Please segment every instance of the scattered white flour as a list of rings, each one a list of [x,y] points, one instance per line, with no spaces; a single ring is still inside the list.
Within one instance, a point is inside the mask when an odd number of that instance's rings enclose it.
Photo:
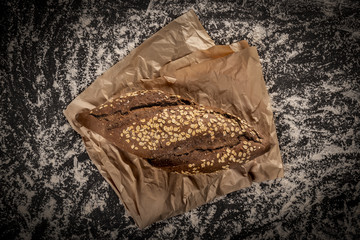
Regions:
[[[287,61],[291,59],[292,58],[293,58],[299,54],[300,53],[296,50],[292,50],[289,54],[289,52],[286,52],[286,59]]]
[[[47,201],[44,207],[44,211],[41,213],[43,218],[50,220],[51,220],[54,215],[55,211],[56,210],[54,210],[57,204],[56,200],[52,197],[50,197],[49,201]]]
[[[288,125],[289,127],[289,128],[288,132],[290,137],[294,142],[298,142],[300,138],[300,135],[301,131],[297,125],[296,122],[298,121],[293,115],[289,114],[284,114],[284,123]]]
[[[147,9],[145,13],[147,15],[151,12],[154,2],[155,1],[151,0],[150,1],[148,5]]]
[[[197,214],[196,214],[192,212],[190,215],[190,220],[193,227],[198,227],[200,221]]]
[[[88,198],[86,198],[86,202],[85,205],[82,210],[84,214],[89,214],[93,212],[93,210],[98,208],[101,210],[99,211],[104,211],[104,207],[106,206],[106,201],[104,201],[108,198],[108,194],[106,192],[104,195],[100,195],[96,192],[90,192],[90,197]]]
[[[292,96],[286,98],[285,101],[286,102],[293,107],[297,109],[307,109],[309,108],[308,103],[309,105],[309,99],[301,97],[301,96],[296,95],[292,95]]]
[[[342,92],[340,93],[347,97],[358,102],[359,104],[360,102],[360,92],[356,92],[352,90],[347,90],[349,91]]]
[[[279,39],[276,44],[278,45],[282,45],[287,44],[287,42],[289,39],[289,34],[285,33],[287,34],[281,34],[279,37]]]
[[[170,224],[166,225],[163,229],[163,234],[168,237],[172,237],[173,236],[175,231],[176,231],[176,226],[175,228],[174,224]]]
[[[81,162],[79,165],[77,157],[74,157],[74,178],[79,184],[80,182],[79,188],[80,188],[88,181],[88,177],[86,176],[84,176],[84,172],[81,170],[86,168],[84,167],[83,169]]]
[[[319,160],[319,161],[324,159],[324,156],[339,154],[345,154],[358,153],[358,149],[354,141],[353,143],[350,147],[346,148],[340,147],[338,145],[332,144],[324,145],[320,152],[313,154],[311,158],[313,160]]]
[[[77,69],[74,67],[69,69],[67,75],[66,73],[66,78],[68,81],[68,86],[70,89],[70,91],[72,99],[76,97],[78,93],[78,86],[76,81],[73,80],[78,77],[77,74]]]
[[[51,174],[50,182],[51,184],[56,185],[60,182],[60,179],[58,175],[53,174],[52,176]]]
[[[326,112],[331,112],[332,114],[339,115],[343,113],[341,112],[347,112],[347,106],[346,106],[343,108],[342,106],[332,105],[334,106],[329,105],[327,106],[323,106],[325,107],[318,108],[318,110],[322,110]]]
[[[352,37],[355,39],[360,39],[360,31],[356,31],[352,32]]]
[[[326,92],[336,92],[334,93],[341,92],[344,88],[344,86],[340,85],[342,86],[336,86],[332,84],[327,81],[323,81],[322,83],[322,87],[324,88]],[[334,74],[344,74],[343,72],[337,71],[339,72],[329,73],[324,73],[330,78],[328,79],[332,79],[334,78]]]
[[[80,24],[81,24],[82,28],[84,28],[91,24],[92,20],[92,17],[89,15],[82,15],[79,20]]]
[[[123,26],[119,29],[119,33],[122,35],[126,35],[126,31],[130,30],[129,29],[128,27],[124,26]]]
[[[267,35],[266,29],[262,26],[260,25],[256,25],[254,28],[252,33],[251,34],[254,41],[258,42],[265,38]]]

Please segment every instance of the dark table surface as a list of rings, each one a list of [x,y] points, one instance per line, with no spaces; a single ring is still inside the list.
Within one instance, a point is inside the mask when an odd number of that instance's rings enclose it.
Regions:
[[[360,73],[360,5],[358,1],[273,1],[267,3],[250,1],[227,3],[220,1],[132,1],[48,1],[47,5],[39,1],[16,1],[1,1],[1,112],[0,116],[1,190],[0,239],[162,239],[166,238],[185,239],[265,239],[280,238],[311,239],[355,239],[360,237]],[[113,191],[89,159],[79,135],[71,129],[62,112],[69,103],[97,77],[162,27],[190,9],[194,9],[204,27],[217,44],[226,44],[245,39],[259,50],[264,76],[272,102],[285,171],[284,178],[253,185],[248,188],[224,196],[184,214],[154,224],[143,230],[138,229]]]

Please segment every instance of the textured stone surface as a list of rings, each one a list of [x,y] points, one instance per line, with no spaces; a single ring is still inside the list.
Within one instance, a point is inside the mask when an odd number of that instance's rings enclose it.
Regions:
[[[360,46],[360,7],[358,1],[284,1],[273,3],[242,1],[238,3],[226,3],[218,1],[187,1],[157,2],[135,1],[131,3],[110,1],[49,1],[46,6],[37,1],[15,1],[1,2],[1,56],[0,60],[1,108],[0,120],[1,152],[1,192],[0,239],[59,239],[141,239],[146,238],[207,239],[211,238],[239,239],[289,238],[312,239],[354,239],[360,236],[360,80],[359,62]],[[245,39],[258,48],[265,79],[272,101],[285,170],[285,178],[259,184],[230,194],[182,215],[154,224],[143,230],[137,228],[112,190],[89,159],[79,135],[72,130],[62,114],[62,110],[99,75],[166,24],[192,7],[207,31],[218,45]]]

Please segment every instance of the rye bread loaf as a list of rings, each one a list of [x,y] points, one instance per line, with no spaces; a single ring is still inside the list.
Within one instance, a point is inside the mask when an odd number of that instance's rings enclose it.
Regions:
[[[153,166],[165,170],[185,174],[208,173],[240,166],[269,150],[268,142],[252,127],[244,120],[218,109],[203,106],[177,95],[171,95],[159,90],[142,90],[112,99],[91,110],[86,110],[76,115],[77,121],[87,128],[99,134],[122,150],[129,152],[147,160]]]

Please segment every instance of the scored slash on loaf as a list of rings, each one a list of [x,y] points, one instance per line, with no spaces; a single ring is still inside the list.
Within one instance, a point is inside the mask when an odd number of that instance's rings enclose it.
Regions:
[[[208,173],[226,169],[239,167],[252,159],[263,154],[269,150],[269,145],[267,140],[244,120],[218,109],[202,106],[190,100],[177,95],[171,95],[159,90],[143,90],[130,93],[108,101],[92,110],[86,110],[76,115],[77,121],[87,128],[99,134],[122,150],[129,152],[147,160],[153,166],[168,171],[185,174]]]

